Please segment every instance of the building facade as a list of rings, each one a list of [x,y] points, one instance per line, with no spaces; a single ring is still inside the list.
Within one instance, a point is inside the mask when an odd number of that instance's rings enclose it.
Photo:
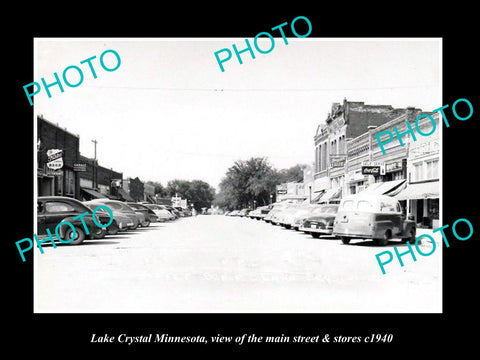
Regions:
[[[95,198],[107,197],[114,199],[118,198],[117,188],[121,183],[123,177],[122,173],[100,166],[96,160],[80,155],[80,159],[77,165],[80,181],[81,194],[82,200],[89,200]]]
[[[359,192],[365,188],[367,184],[376,181],[374,177],[366,177],[358,172],[364,161],[375,162],[373,150],[375,146],[372,141],[373,129],[379,128],[386,123],[407,113],[409,109],[396,109],[389,105],[368,105],[363,102],[350,102],[344,99],[343,103],[333,103],[331,111],[327,116],[325,123],[318,126],[314,137],[315,149],[315,163],[312,202],[338,202],[342,195]]]
[[[438,227],[440,206],[439,201],[439,155],[440,151],[438,114],[424,112],[411,106],[405,109],[393,109],[389,106],[366,106],[362,103],[354,103],[353,108],[362,109],[362,116],[354,117],[351,106],[349,114],[346,109],[353,103],[344,102],[343,106],[333,104],[332,111],[327,118],[326,124],[318,127],[315,137],[315,172],[313,184],[314,192],[312,201],[318,203],[338,203],[343,196],[364,192],[394,196],[400,201],[406,214],[413,215],[418,225],[430,228]],[[385,143],[388,135],[382,132],[389,131],[394,134],[393,140],[384,146],[385,154],[377,141],[376,134]],[[403,135],[400,142],[395,135],[394,127]],[[414,136],[408,130],[407,121],[414,130]],[[369,112],[375,112],[375,116],[369,117]],[[355,127],[349,126],[355,121]],[[419,132],[430,135],[422,136]]]
[[[119,191],[124,199],[128,201],[133,201],[138,202],[144,200],[144,183],[137,177],[135,178],[128,178],[123,180],[123,191]]]
[[[417,224],[424,227],[431,228],[438,228],[440,225],[440,171],[441,167],[440,162],[440,134],[441,124],[439,124],[439,118],[438,113],[430,114],[430,119],[425,118],[418,122],[418,127],[422,133],[427,134],[434,131],[431,135],[426,136],[422,136],[417,133],[415,135],[415,141],[409,133],[406,138],[408,146],[407,169],[407,186],[401,193],[396,196],[399,200],[406,201],[406,206],[408,213],[413,215]],[[416,127],[412,122],[412,128]]]
[[[78,162],[80,157],[79,148],[79,136],[71,133],[55,124],[48,121],[41,116],[37,116],[37,184],[38,196],[66,196],[75,198],[79,198],[80,194],[80,182],[78,173],[73,165]]]

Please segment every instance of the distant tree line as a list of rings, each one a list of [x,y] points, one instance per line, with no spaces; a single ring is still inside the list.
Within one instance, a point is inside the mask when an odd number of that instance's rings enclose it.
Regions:
[[[172,197],[176,195],[183,199],[187,199],[189,205],[192,204],[197,211],[201,211],[202,207],[210,208],[215,198],[215,189],[207,183],[201,180],[187,180],[175,179],[169,181],[165,187],[160,182],[150,181],[146,182],[155,186],[155,195],[162,197]]]
[[[303,182],[303,170],[306,165],[298,164],[287,169],[278,170],[268,163],[268,159],[263,157],[257,157],[246,160],[235,161],[234,165],[228,169],[219,186],[220,190],[215,199],[214,204],[222,208],[230,210],[256,206],[261,206],[269,204],[272,196],[275,202],[276,185],[288,182]]]

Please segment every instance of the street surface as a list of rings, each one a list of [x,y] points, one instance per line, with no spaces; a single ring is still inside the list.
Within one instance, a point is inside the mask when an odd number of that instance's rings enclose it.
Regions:
[[[399,246],[400,253],[409,249],[396,238],[384,247],[375,246],[372,241],[352,240],[349,246],[332,237],[314,239],[309,235],[251,219],[218,215],[200,215],[195,217],[181,218],[172,222],[152,224],[148,227],[122,233],[99,240],[86,240],[81,246],[57,245],[57,249],[44,243],[44,255],[35,248],[35,300],[35,312],[111,313],[222,312],[275,312],[347,313],[352,312],[442,312],[442,239],[436,235],[438,249],[430,256],[424,257],[416,253],[416,263],[409,254],[402,257],[405,266],[401,267],[396,257],[385,268],[387,273],[383,276],[374,254]],[[423,253],[428,253],[432,246],[428,243],[422,246]],[[417,235],[432,230],[419,230]]]

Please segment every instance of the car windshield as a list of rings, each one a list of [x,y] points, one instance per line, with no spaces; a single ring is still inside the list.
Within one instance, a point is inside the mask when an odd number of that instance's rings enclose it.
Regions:
[[[323,213],[333,214],[337,213],[338,209],[338,207],[336,206],[325,206],[323,209]]]
[[[345,210],[349,210],[353,209],[354,203],[354,201],[352,200],[345,200],[343,203],[342,208]]]

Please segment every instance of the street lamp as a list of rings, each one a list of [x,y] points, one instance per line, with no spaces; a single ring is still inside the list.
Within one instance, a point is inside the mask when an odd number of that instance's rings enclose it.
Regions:
[[[270,206],[273,202],[273,194],[270,194]]]

